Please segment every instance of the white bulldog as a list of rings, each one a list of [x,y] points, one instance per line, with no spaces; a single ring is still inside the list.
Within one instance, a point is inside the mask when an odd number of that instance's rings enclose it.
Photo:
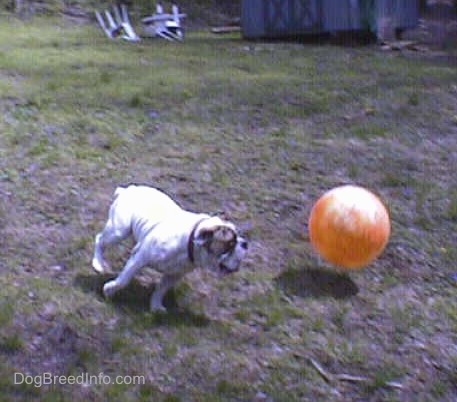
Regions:
[[[96,235],[92,267],[100,274],[109,269],[108,263],[104,260],[103,253],[106,247],[118,243],[132,234],[136,243],[125,266],[116,279],[108,281],[103,288],[104,297],[110,297],[116,292],[126,286],[140,269],[149,266],[164,274],[161,281],[152,295],[150,305],[152,311],[165,311],[162,300],[165,294],[173,286],[188,272],[199,266],[224,274],[228,274],[237,271],[248,247],[247,241],[237,234],[235,225],[216,216],[195,213],[184,210],[168,196],[155,188],[138,185],[130,185],[126,187],[118,187],[114,194],[114,200],[110,208],[108,220],[102,232]]]

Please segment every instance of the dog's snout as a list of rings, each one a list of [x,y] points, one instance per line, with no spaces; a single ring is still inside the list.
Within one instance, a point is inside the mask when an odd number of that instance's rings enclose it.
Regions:
[[[242,240],[240,246],[245,250],[249,249],[248,248],[248,242],[246,240]]]

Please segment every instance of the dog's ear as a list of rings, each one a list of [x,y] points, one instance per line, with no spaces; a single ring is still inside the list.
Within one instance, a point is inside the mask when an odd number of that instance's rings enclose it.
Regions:
[[[209,228],[205,228],[199,231],[198,235],[195,240],[198,244],[202,245],[206,245],[210,244],[214,240],[224,243],[228,243],[232,242],[236,240],[236,236],[235,232],[231,229],[225,226],[214,226]]]
[[[214,237],[214,232],[213,228],[205,228],[200,230],[194,240],[195,243],[201,246],[205,246],[209,245],[212,241]]]

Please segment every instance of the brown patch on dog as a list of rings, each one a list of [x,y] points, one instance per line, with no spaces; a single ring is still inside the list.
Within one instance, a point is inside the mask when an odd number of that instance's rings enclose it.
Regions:
[[[225,226],[217,226],[210,228],[206,228],[201,231],[199,235],[200,238],[207,238],[207,248],[209,252],[216,255],[220,255],[225,253],[231,250],[236,246],[237,240],[237,236],[234,230]]]

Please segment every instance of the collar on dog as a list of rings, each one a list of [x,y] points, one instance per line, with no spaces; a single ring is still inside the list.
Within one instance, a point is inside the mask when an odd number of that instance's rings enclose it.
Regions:
[[[205,217],[196,222],[192,229],[188,239],[187,246],[188,258],[191,263],[194,263],[194,243],[195,233],[199,225],[203,220],[208,219]]]

